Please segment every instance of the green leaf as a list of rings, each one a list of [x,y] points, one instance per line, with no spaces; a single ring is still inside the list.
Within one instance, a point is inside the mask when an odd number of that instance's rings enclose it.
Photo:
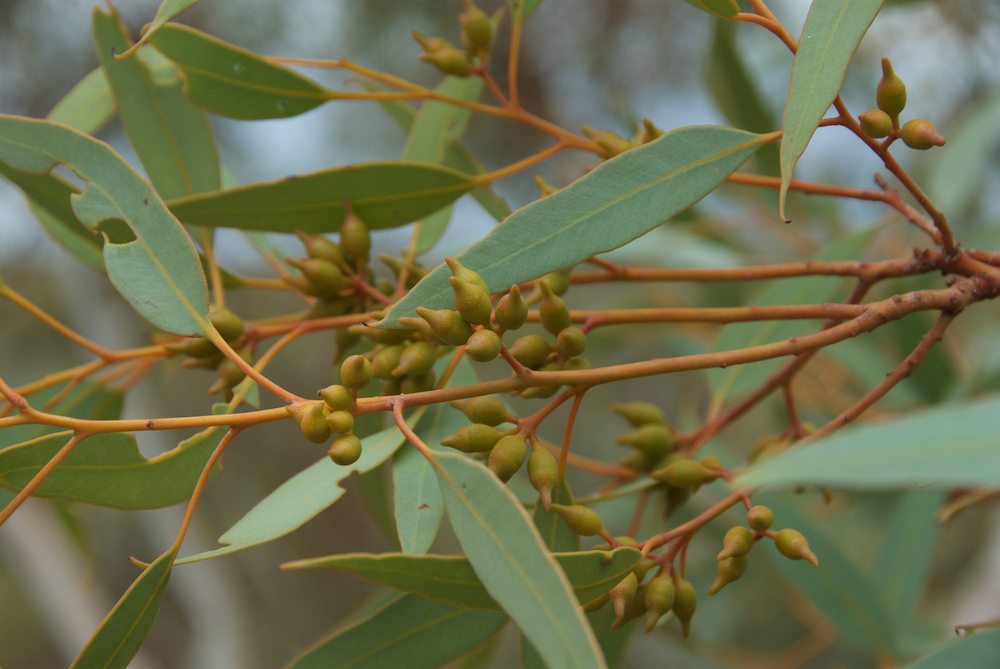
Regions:
[[[1000,655],[1000,629],[989,629],[977,632],[966,638],[955,640],[942,649],[908,666],[908,669],[993,669],[996,665],[996,660]]]
[[[790,84],[785,106],[783,125],[784,134],[780,144],[781,184],[779,195],[779,215],[786,221],[785,201],[796,163],[805,150],[820,121],[838,94],[851,58],[862,38],[881,8],[883,0],[845,0],[841,2],[812,2],[798,43],[799,47],[793,61]]]
[[[938,531],[938,525],[935,515],[945,500],[944,493],[915,490],[901,494],[886,534],[884,545],[875,566],[874,579],[879,585],[890,614],[894,617],[897,627],[902,629],[910,623],[926,589]]]
[[[169,204],[171,210],[182,222],[212,227],[227,227],[257,231],[322,233],[337,231],[343,221],[345,201],[349,201],[356,214],[372,229],[398,227],[431,213],[452,202],[474,186],[473,178],[445,167],[399,162],[375,162],[328,169],[308,174],[171,200]]]
[[[179,79],[165,85],[154,83],[152,75],[140,60],[133,58],[117,59],[113,54],[125,51],[130,44],[129,36],[116,13],[106,13],[96,8],[93,13],[93,28],[98,55],[108,79],[127,134],[151,181],[163,198],[168,199],[220,189],[220,168],[211,128],[206,114],[183,96]]]
[[[1000,398],[992,396],[982,400],[955,405],[947,405],[909,414],[899,419],[844,428],[830,436],[801,448],[793,449],[748,469],[737,477],[733,484],[736,488],[785,487],[814,484],[851,489],[903,488],[918,485],[932,485],[944,487],[1000,487],[1000,458],[994,421],[1000,409]]]
[[[188,564],[237,552],[277,539],[299,528],[341,498],[345,491],[339,484],[355,472],[368,472],[383,463],[406,441],[397,427],[393,426],[363,439],[363,452],[358,461],[349,466],[337,466],[327,456],[295,475],[258,503],[219,539],[223,547],[185,557],[177,561],[178,565]]]
[[[239,119],[268,119],[294,116],[310,110],[330,99],[330,95],[322,86],[290,69],[272,63],[252,52],[235,46],[186,26],[171,24],[162,27],[151,40],[156,49],[175,62],[183,69],[186,78],[185,93],[194,103],[212,113]]]
[[[288,669],[382,669],[388,667],[405,667],[409,669],[435,669],[472,650],[499,631],[507,623],[507,616],[499,612],[465,609],[414,595],[403,595],[364,620],[338,631],[321,641],[291,662]]]
[[[459,605],[477,608],[501,608],[490,595],[465,556],[457,555],[417,555],[398,553],[375,554],[351,553],[301,560],[283,564],[282,569],[332,568],[351,572],[378,583],[409,592]],[[579,603],[583,604],[606,592],[624,577],[640,560],[638,549],[621,547],[608,552],[597,550],[557,554],[553,556],[568,579]]]
[[[533,521],[548,549],[553,552],[561,552],[578,551],[580,547],[580,537],[569,528],[559,515],[550,510],[546,510],[540,502],[535,505],[532,515]],[[574,498],[567,483],[564,478],[552,491],[552,502],[564,505],[570,505],[574,503]]]
[[[997,145],[995,139],[1000,128],[1000,91],[974,106],[951,126],[956,130],[948,134],[948,144],[937,150],[927,178],[927,189],[939,209],[947,213],[958,225],[956,232],[960,232],[969,209],[981,200],[983,179],[989,171],[990,162]]]
[[[402,154],[402,160],[425,163],[441,164],[445,157],[447,148],[462,137],[472,112],[468,109],[439,101],[429,100],[423,103],[412,124]],[[434,246],[443,234],[451,218],[451,206],[446,206],[417,222],[413,235],[413,248],[417,256],[424,254]],[[436,89],[442,95],[472,101],[477,100],[484,85],[480,77],[446,77]]]
[[[511,16],[515,21],[520,22],[527,20],[530,16],[538,7],[543,0],[508,0],[508,6]]]
[[[803,321],[772,321],[763,323],[738,323],[726,325],[716,342],[715,350],[729,350],[781,340],[815,331],[819,325]],[[841,299],[836,296],[835,289],[843,284],[843,280],[817,276],[784,279],[767,288],[752,303],[759,306],[814,303]],[[720,402],[726,397],[749,392],[764,382],[787,359],[772,359],[744,365],[737,365],[725,369],[715,368],[708,370],[707,375],[715,399]],[[869,247],[880,230],[876,228],[871,228],[829,244],[816,260],[834,260],[855,259]]]
[[[133,583],[109,613],[73,663],[70,669],[125,669],[135,655],[152,626],[166,587],[176,552],[171,550],[161,556],[147,567]]]
[[[857,648],[878,656],[891,655],[895,650],[896,631],[893,619],[884,602],[877,584],[843,554],[837,543],[845,538],[826,536],[819,524],[798,513],[794,504],[768,500],[760,501],[756,503],[764,503],[772,507],[782,526],[796,528],[804,534],[821,563],[817,568],[803,561],[791,561],[784,558],[771,546],[764,545],[756,550],[766,549],[781,573],[791,579],[823,614],[833,622],[846,640]]]
[[[567,579],[545,547],[529,517],[512,492],[484,466],[462,455],[442,453],[436,456],[437,472],[449,519],[461,546],[487,591],[509,614],[549,666],[579,669],[606,666],[593,633],[581,611]]]
[[[512,285],[582,261],[595,254],[615,249],[645,234],[709,193],[771,137],[717,126],[692,126],[668,132],[658,139],[605,162],[568,187],[518,210],[482,240],[457,256],[464,265],[480,273],[493,291],[506,290]],[[447,308],[454,303],[447,266],[441,264],[392,308],[381,324],[385,327],[396,326],[399,317],[413,315],[416,307]]]
[[[716,103],[728,121],[736,127],[753,132],[762,133],[774,130],[776,126],[771,110],[764,104],[753,78],[746,67],[735,42],[736,23],[718,20],[715,24],[714,37],[708,51],[705,73],[706,83]],[[779,158],[777,145],[770,143],[762,148],[754,160],[759,160],[763,173],[770,175],[779,175]]]
[[[75,129],[87,134],[93,134],[105,125],[114,113],[114,102],[108,80],[102,67],[98,67],[90,72],[76,84],[67,93],[51,110],[47,118],[52,121]]]
[[[145,27],[143,35],[143,41],[147,40],[159,29],[166,23],[179,14],[197,2],[197,0],[163,0],[159,6],[153,20],[149,25]]]
[[[14,168],[38,174],[46,173],[58,163],[64,163],[88,184],[83,192],[70,198],[77,217],[90,227],[95,228],[108,221],[124,221],[134,238],[128,241],[105,239],[104,256],[109,278],[136,311],[155,326],[172,333],[186,335],[201,335],[207,323],[208,297],[206,280],[192,241],[154,191],[107,145],[79,132],[47,121],[0,115],[0,161]]]
[[[49,475],[33,494],[35,496],[70,500],[101,506],[123,509],[152,509],[176,504],[189,498],[206,461],[225,432],[225,428],[215,427],[201,432],[179,443],[176,448],[149,459],[140,454],[134,435],[111,433],[92,435],[79,444]],[[21,489],[56,453],[70,437],[71,432],[60,432],[15,445],[0,451],[0,486],[16,491]]]
[[[739,13],[739,5],[737,0],[687,0],[690,4],[706,12],[718,17],[727,19],[732,18]]]

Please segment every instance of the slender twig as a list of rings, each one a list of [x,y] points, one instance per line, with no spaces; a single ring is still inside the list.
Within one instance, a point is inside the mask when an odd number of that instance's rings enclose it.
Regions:
[[[25,485],[5,507],[0,510],[0,527],[45,480],[51,473],[88,435],[83,433],[73,433],[68,440]]]

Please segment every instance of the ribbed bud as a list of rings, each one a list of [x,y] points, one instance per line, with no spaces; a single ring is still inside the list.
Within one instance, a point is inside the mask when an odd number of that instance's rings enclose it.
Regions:
[[[412,376],[418,376],[430,370],[433,366],[436,359],[434,349],[431,345],[425,342],[415,342],[404,347],[400,355],[398,364],[391,372],[393,377]]]
[[[303,288],[304,293],[324,299],[334,298],[349,286],[349,281],[340,268],[331,261],[320,258],[307,258],[300,260],[289,260],[288,263],[298,268],[306,279],[306,284]]]
[[[489,49],[493,38],[493,22],[487,14],[474,5],[470,4],[464,13],[459,15],[459,19],[462,30],[462,40],[467,50],[471,54]]]
[[[369,384],[373,377],[373,367],[371,362],[364,355],[352,355],[345,359],[340,368],[340,377],[344,385],[353,389],[359,389],[363,388]]]
[[[529,459],[528,466],[529,479],[532,485],[539,493],[544,508],[549,509],[551,505],[551,494],[558,477],[558,463],[554,455],[538,444],[533,444],[532,453]]]
[[[353,404],[353,399],[350,390],[342,385],[335,384],[325,387],[319,391],[319,395],[330,410],[334,411],[345,410],[349,409]]]
[[[460,77],[468,76],[472,71],[472,66],[466,53],[452,46],[448,46],[434,51],[426,52],[420,55],[420,59],[424,61],[432,64],[443,74]]]
[[[514,341],[509,348],[511,355],[520,363],[524,366],[530,369],[537,369],[543,365],[551,350],[549,343],[539,335],[531,334],[522,337]]]
[[[325,417],[325,403],[318,401],[311,401],[292,404],[286,407],[288,411],[297,422],[303,435],[309,440],[315,443],[323,443],[330,437],[330,430]]]
[[[709,595],[714,595],[727,585],[739,579],[745,572],[749,561],[747,557],[730,557],[718,562],[716,578],[708,591]]]

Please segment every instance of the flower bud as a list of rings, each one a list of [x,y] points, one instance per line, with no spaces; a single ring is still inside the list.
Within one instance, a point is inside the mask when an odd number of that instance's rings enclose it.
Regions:
[[[468,76],[472,71],[472,66],[466,53],[452,46],[448,46],[432,51],[421,54],[420,59],[426,62],[433,64],[442,74],[460,77]]]
[[[423,34],[415,30],[410,32],[414,38],[426,52],[435,51],[444,48],[453,46],[450,42],[442,38],[432,37]]]
[[[482,423],[493,427],[509,420],[508,411],[503,401],[495,396],[480,396],[457,404],[457,408],[473,423]]]
[[[232,311],[224,307],[213,307],[209,312],[209,320],[218,333],[228,342],[234,341],[243,335],[245,328],[244,324],[241,318]]]
[[[310,258],[321,259],[328,261],[341,268],[345,267],[346,261],[340,246],[324,236],[308,234],[300,232],[295,232],[296,236],[301,240],[305,248],[307,254]]]
[[[860,114],[858,118],[861,128],[865,135],[871,138],[883,138],[889,136],[893,131],[892,121],[889,115],[885,112],[879,109],[871,109]]]
[[[699,462],[688,459],[681,459],[673,462],[662,469],[653,472],[651,476],[655,479],[665,482],[672,486],[684,488],[694,488],[706,482],[713,475]]]
[[[645,604],[649,614],[647,619],[646,632],[650,632],[662,616],[672,608],[675,597],[675,586],[673,580],[669,575],[662,574],[650,580],[645,593]]]
[[[426,322],[435,335],[441,342],[453,346],[464,345],[473,332],[458,311],[453,310],[432,310],[419,306],[416,311]]]
[[[337,411],[349,409],[353,404],[353,399],[350,391],[344,385],[330,385],[319,391],[319,395],[330,410]]]
[[[674,445],[673,435],[663,424],[655,423],[647,423],[616,439],[618,443],[630,446],[643,453],[653,459],[658,459],[667,453]]]
[[[697,599],[696,592],[693,585],[688,581],[682,578],[678,578],[675,583],[675,595],[672,610],[682,627],[682,635],[686,640],[690,634],[690,623],[696,610],[697,604]]]
[[[591,139],[603,149],[606,157],[611,158],[634,147],[633,143],[614,132],[609,130],[597,130],[588,126],[583,126],[581,129],[584,135]]]
[[[220,392],[229,391],[245,378],[245,373],[230,359],[224,358],[219,363],[216,369],[217,375],[216,381],[208,388],[208,394],[212,395]]]
[[[658,127],[648,118],[644,118],[639,132],[636,139],[640,143],[644,144],[657,139],[664,134],[664,131]]]
[[[755,505],[748,510],[747,515],[747,521],[749,526],[755,531],[761,532],[766,531],[773,525],[773,512],[769,507],[762,505]]]
[[[587,358],[578,356],[565,361],[562,366],[562,369],[566,371],[577,371],[589,369],[591,368],[591,364]]]
[[[339,316],[352,312],[357,305],[357,300],[352,296],[341,298],[341,297],[319,300],[310,306],[305,315],[306,320]],[[309,288],[305,284],[301,287],[295,286],[299,292],[304,292]],[[338,333],[342,331],[346,334],[351,334],[346,330],[338,330]],[[300,279],[303,277],[291,277],[295,279]]]
[[[486,50],[490,47],[493,37],[493,22],[485,12],[470,3],[465,12],[459,15],[459,19],[462,30],[462,39],[463,43],[470,54]]]
[[[417,342],[407,345],[401,352],[398,363],[391,373],[393,377],[412,376],[418,376],[430,370],[433,366],[436,359],[434,349],[431,345],[425,342]]]
[[[551,492],[557,481],[558,475],[558,463],[554,455],[538,444],[533,444],[532,453],[528,463],[528,471],[529,479],[533,487],[539,492],[544,509],[549,509],[551,505]]]
[[[561,296],[567,291],[570,285],[570,281],[569,272],[565,270],[558,270],[544,275],[538,280],[540,285],[548,288],[554,295]]]
[[[469,338],[466,344],[466,353],[474,360],[478,362],[487,362],[493,360],[499,355],[501,348],[501,341],[499,336],[491,330],[487,329],[481,329],[474,332]]]
[[[709,591],[709,595],[714,595],[727,585],[739,579],[745,572],[749,561],[747,557],[729,557],[718,562],[716,579],[710,587]]]
[[[301,260],[289,260],[288,263],[298,268],[306,279],[306,285],[301,287],[304,292],[310,295],[325,299],[335,298],[345,289],[349,286],[348,279],[334,263],[321,258],[308,258]]]
[[[661,410],[653,404],[646,402],[636,401],[638,402],[612,404],[611,409],[622,416],[632,425],[636,427],[648,424],[665,424],[666,422]]]
[[[578,327],[574,326],[570,326],[558,332],[555,348],[563,357],[568,359],[579,355],[586,349],[586,334]]]
[[[876,100],[878,108],[886,113],[893,119],[897,119],[900,112],[904,109],[907,99],[905,83],[895,74],[891,63],[888,58],[883,58],[881,62],[883,75],[877,86],[876,93]]]
[[[627,600],[631,599],[637,592],[639,585],[635,572],[630,572],[625,577],[610,590],[608,594],[613,604],[616,620],[622,620],[625,614],[625,607]]]
[[[723,539],[723,548],[717,556],[717,560],[722,561],[734,557],[741,558],[749,554],[754,544],[754,538],[752,533],[748,528],[741,526],[734,526],[728,530]]]
[[[547,283],[541,283],[542,299],[539,304],[539,313],[543,327],[554,336],[571,325],[570,314],[563,299],[553,292]]]
[[[934,125],[929,121],[922,119],[913,119],[906,122],[903,126],[900,132],[900,137],[907,146],[913,149],[920,150],[926,150],[936,146],[943,146],[947,141],[937,131]]]
[[[542,337],[536,334],[531,334],[522,337],[514,341],[509,348],[511,355],[520,363],[524,366],[530,369],[536,369],[543,365],[551,350],[548,342]]]
[[[355,420],[354,416],[351,412],[344,410],[338,410],[326,413],[325,417],[326,421],[332,432],[339,434],[348,434],[352,432]]]
[[[588,507],[577,504],[568,505],[550,504],[549,508],[560,516],[571,531],[581,536],[592,536],[602,534],[604,530],[602,522],[598,514]]]
[[[492,311],[492,303],[488,292],[473,282],[464,282],[453,276],[448,279],[453,289],[456,308],[466,322],[473,324],[488,325]]]
[[[490,451],[487,463],[489,468],[495,473],[500,480],[506,482],[520,469],[524,462],[527,452],[526,438],[521,434],[502,436]]]
[[[484,424],[476,423],[463,427],[453,434],[441,440],[441,444],[467,453],[487,452],[494,446],[505,433],[495,428]]]
[[[326,421],[324,410],[324,402],[316,401],[294,403],[286,408],[298,423],[301,431],[306,438],[315,443],[323,443],[330,437],[330,429]]]
[[[499,299],[495,311],[495,317],[498,324],[505,330],[517,330],[525,323],[528,313],[528,306],[521,293],[519,286],[515,284],[510,290]]]
[[[815,566],[819,565],[817,556],[812,552],[806,539],[801,533],[793,529],[783,529],[774,536],[774,542],[775,546],[780,553],[787,558],[794,560],[806,560]]]
[[[345,217],[340,229],[340,245],[344,252],[356,260],[367,258],[371,248],[371,239],[369,230],[366,224],[352,212],[349,206],[345,213]]]
[[[343,466],[347,466],[356,462],[360,457],[362,453],[362,443],[358,437],[352,434],[347,434],[333,441],[327,452],[328,455],[334,463]]]
[[[188,356],[198,359],[202,359],[218,357],[220,353],[213,343],[204,337],[191,337],[168,343],[164,345],[171,352]]]
[[[373,367],[371,361],[362,355],[352,355],[345,359],[340,368],[340,377],[344,385],[353,389],[359,389],[363,388],[369,384],[373,377]]]
[[[392,345],[377,350],[372,357],[373,376],[382,380],[393,378],[393,371],[400,363],[402,353],[405,348],[401,345]]]

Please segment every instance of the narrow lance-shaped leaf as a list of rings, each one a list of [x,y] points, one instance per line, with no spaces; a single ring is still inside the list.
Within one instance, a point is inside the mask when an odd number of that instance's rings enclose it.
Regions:
[[[43,174],[63,162],[88,184],[83,192],[72,197],[73,208],[78,218],[93,229],[108,221],[123,221],[133,239],[106,240],[103,251],[109,279],[138,312],[155,326],[172,333],[186,335],[202,334],[207,324],[208,297],[206,279],[192,241],[153,190],[106,144],[76,131],[47,121],[0,115],[0,161],[17,169]]]
[[[55,105],[48,115],[49,120],[68,126],[85,133],[92,134],[104,126],[114,112],[114,102],[110,89],[110,85],[103,69],[98,67],[87,74]]]
[[[172,549],[146,567],[107,616],[72,664],[70,669],[125,669],[135,655],[152,626],[164,593],[176,553]]]
[[[482,465],[462,455],[442,453],[435,456],[436,468],[449,519],[461,546],[487,591],[504,608],[549,666],[582,668],[606,666],[594,635],[580,609],[567,579],[548,552],[528,515],[510,490]]]
[[[373,162],[328,169],[304,175],[293,176],[270,182],[254,184],[181,198],[169,202],[170,210],[184,223],[215,227],[225,227],[256,231],[321,233],[337,231],[345,218],[345,203],[349,202],[356,214],[373,230],[402,226],[435,211],[452,202],[476,185],[471,177],[441,166],[399,162]]]
[[[185,93],[196,104],[212,113],[243,120],[279,118],[294,116],[310,110],[330,99],[330,95],[322,86],[290,69],[271,62],[249,50],[240,48],[186,26],[171,24],[162,27],[151,39],[151,45],[182,67],[186,78]]]
[[[501,608],[488,592],[465,556],[451,555],[409,555],[397,553],[377,554],[354,553],[299,560],[281,565],[283,569],[330,568],[353,572],[372,581],[402,590],[464,606],[480,608]],[[609,551],[596,550],[553,554],[553,556],[566,576],[579,603],[583,604],[606,592],[629,573],[641,558],[637,549],[622,547]]]
[[[997,447],[995,418],[1000,409],[1000,397],[993,397],[960,405],[948,405],[910,414],[900,419],[845,428],[825,438],[801,448],[796,448],[750,468],[736,478],[733,485],[739,489],[767,486],[823,485],[851,489],[909,488],[915,485],[932,485],[948,487],[1000,487],[1000,451]]]
[[[784,111],[783,132],[780,149],[781,182],[779,194],[779,215],[785,221],[785,201],[796,163],[804,151],[823,116],[838,94],[846,73],[847,67],[863,36],[881,9],[882,0],[843,0],[839,2],[813,2],[806,19],[792,67],[790,84]]]
[[[671,131],[656,140],[603,163],[570,186],[518,210],[483,239],[457,257],[466,266],[478,272],[493,291],[505,290],[514,284],[580,262],[593,255],[615,249],[648,232],[707,195],[751,155],[773,137],[717,126],[693,126]],[[398,317],[414,315],[416,307],[447,308],[454,303],[447,266],[439,266],[392,308],[380,325],[398,328]]]
[[[169,199],[204,191],[218,190],[220,186],[220,167],[212,133],[206,114],[183,96],[179,79],[165,84],[157,84],[143,62],[135,58],[117,59],[114,54],[124,51],[130,43],[127,32],[116,13],[106,13],[95,7],[93,14],[93,26],[98,55],[110,83],[125,130],[150,179],[162,197]]]
[[[287,669],[382,669],[388,667],[405,667],[409,669],[436,669],[472,650],[499,631],[508,620],[507,616],[498,612],[462,608],[410,594],[399,597],[366,619],[338,631],[318,643],[291,662]]]

